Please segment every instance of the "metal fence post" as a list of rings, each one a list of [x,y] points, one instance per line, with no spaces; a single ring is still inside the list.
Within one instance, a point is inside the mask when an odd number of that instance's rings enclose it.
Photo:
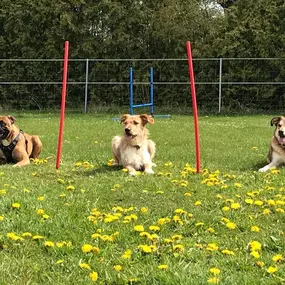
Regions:
[[[85,111],[84,109],[85,113],[87,113],[87,109],[88,95],[88,81],[89,65],[89,60],[87,57],[86,62],[86,71],[85,86]]]
[[[219,114],[221,112],[222,96],[222,63],[223,61],[221,57],[219,60],[220,65],[219,63],[219,105],[218,110]]]

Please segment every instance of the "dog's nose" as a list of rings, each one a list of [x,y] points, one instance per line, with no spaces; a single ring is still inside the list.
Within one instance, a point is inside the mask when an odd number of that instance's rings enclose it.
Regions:
[[[130,132],[130,129],[129,128],[125,128],[125,132],[128,133]]]
[[[283,131],[279,130],[281,131],[278,131],[278,133],[280,137],[284,137],[285,136]]]

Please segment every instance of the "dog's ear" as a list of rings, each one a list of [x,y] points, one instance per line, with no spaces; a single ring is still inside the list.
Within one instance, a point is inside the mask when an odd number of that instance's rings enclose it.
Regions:
[[[140,117],[142,119],[143,123],[143,125],[146,125],[147,123],[154,124],[154,119],[150,116],[146,114],[141,114]]]
[[[270,126],[277,125],[281,119],[281,117],[275,117],[273,119],[272,117],[270,124],[272,125]]]
[[[121,123],[125,122],[125,121],[129,116],[129,114],[123,114],[121,117],[120,121]]]
[[[13,125],[16,121],[16,118],[14,116],[10,115],[7,116],[8,118],[11,122]]]

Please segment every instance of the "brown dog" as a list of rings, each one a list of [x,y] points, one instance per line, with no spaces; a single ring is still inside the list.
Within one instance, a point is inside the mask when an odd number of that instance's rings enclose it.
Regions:
[[[136,175],[136,171],[144,171],[149,174],[153,174],[152,166],[155,164],[151,163],[155,153],[155,143],[151,140],[148,139],[148,131],[145,127],[147,123],[154,124],[154,119],[146,114],[132,116],[128,114],[123,114],[120,122],[124,124],[124,136],[115,136],[112,141],[112,149],[114,160],[114,165],[121,165],[127,169],[130,175]]]
[[[276,117],[272,118],[271,122],[271,126],[275,125],[275,129],[271,140],[270,145],[268,156],[268,160],[269,164],[266,165],[262,168],[258,170],[261,172],[265,172],[270,169],[285,164],[285,117],[281,116],[282,117]]]
[[[12,116],[0,116],[0,164],[9,163],[17,163],[13,166],[21,166],[26,165],[30,163],[30,158],[34,159],[38,158],[41,152],[42,148],[42,144],[38,136],[32,136],[20,130],[15,124],[16,119]]]

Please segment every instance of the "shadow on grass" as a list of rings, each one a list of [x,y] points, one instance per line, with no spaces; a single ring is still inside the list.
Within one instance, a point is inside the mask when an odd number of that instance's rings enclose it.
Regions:
[[[80,169],[76,170],[76,174],[80,175],[89,176],[94,176],[100,174],[104,174],[116,172],[120,172],[123,168],[120,166],[109,166],[105,164],[103,166],[102,164],[99,168],[91,169],[93,170]]]

